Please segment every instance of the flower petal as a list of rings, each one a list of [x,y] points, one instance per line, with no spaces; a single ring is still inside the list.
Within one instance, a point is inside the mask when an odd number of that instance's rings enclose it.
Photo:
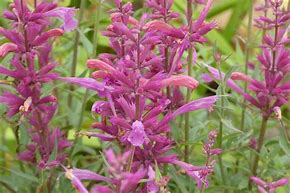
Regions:
[[[147,136],[144,129],[144,125],[139,121],[135,121],[132,125],[132,130],[129,135],[127,139],[132,145],[137,147],[142,146],[147,138]]]

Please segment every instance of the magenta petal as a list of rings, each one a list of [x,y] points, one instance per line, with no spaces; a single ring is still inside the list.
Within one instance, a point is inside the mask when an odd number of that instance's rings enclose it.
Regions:
[[[173,117],[175,117],[185,113],[201,109],[206,109],[211,110],[215,102],[217,101],[218,97],[219,96],[209,96],[211,97],[207,97],[196,100],[193,101],[184,105],[178,109],[173,113]]]
[[[104,181],[110,183],[112,182],[111,179],[108,178],[95,173],[89,170],[78,169],[74,168],[73,171],[72,170],[74,176],[81,180],[89,180]]]
[[[0,58],[5,56],[10,52],[16,51],[18,48],[18,46],[16,44],[12,43],[4,43],[4,44],[0,46]]]
[[[57,79],[65,81],[75,84],[76,84],[89,89],[97,91],[104,91],[105,89],[105,88],[104,84],[97,81],[91,78],[83,78],[67,77],[61,77]]]
[[[95,186],[91,192],[92,193],[114,193],[111,189],[105,186],[97,185],[99,186]]]
[[[256,184],[259,186],[262,186],[263,187],[267,185],[267,183],[263,181],[263,180],[258,177],[254,176],[253,175],[250,179]]]
[[[287,185],[289,183],[289,179],[287,178],[283,178],[281,179],[271,183],[271,187],[276,188]]]
[[[157,193],[159,191],[159,187],[156,182],[155,179],[156,181],[155,176],[155,172],[151,166],[149,166],[148,169],[148,178],[147,187],[147,191],[151,193]]]
[[[73,8],[60,7],[55,9],[54,9],[45,13],[44,15],[47,17],[55,17],[59,18],[63,21],[63,25],[62,28],[67,32],[74,30],[77,26],[78,22],[77,21],[74,17],[75,15],[75,11],[77,11]]]
[[[129,135],[127,139],[128,139],[128,141],[134,146],[138,146],[136,147],[143,145],[145,141],[147,138],[147,136],[144,129],[144,125],[139,121],[135,121],[132,125],[132,130]]]

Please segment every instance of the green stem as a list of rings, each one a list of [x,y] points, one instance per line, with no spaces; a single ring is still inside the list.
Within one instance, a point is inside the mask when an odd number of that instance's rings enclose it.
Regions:
[[[186,113],[185,115],[184,134],[184,141],[185,145],[184,150],[184,161],[187,162],[189,161],[189,124],[190,120],[189,113]],[[192,2],[193,1],[189,0],[187,2],[187,21],[189,28],[189,32],[191,35],[192,31]],[[188,76],[190,76],[192,75],[191,66],[192,68],[193,58],[193,45],[191,44],[189,49],[188,52],[188,71],[187,69]],[[191,97],[191,89],[188,88],[187,91],[186,98],[186,102],[189,102]]]
[[[252,37],[252,29],[253,11],[253,1],[250,2],[249,13],[247,34],[247,38],[245,52],[245,57],[244,72],[247,76],[248,74],[248,66],[250,54],[250,44]],[[246,105],[246,99],[243,99],[242,106],[242,110],[240,127],[241,131],[244,131],[245,123],[245,117],[247,108]],[[236,166],[235,173],[238,173],[240,161],[238,157],[236,161]],[[244,87],[244,91],[246,94],[247,90],[248,84],[249,83],[245,82]]]
[[[219,129],[219,133],[217,141],[218,147],[222,149],[223,139],[223,124],[222,120],[224,116],[225,100],[224,102],[225,90],[225,86],[224,82],[225,80],[223,78],[221,68],[221,61],[217,61],[219,74],[220,80],[219,84],[220,82],[221,97],[220,114]],[[220,169],[222,180],[225,186],[227,184],[225,176],[225,172],[223,163],[222,156],[220,153],[218,156],[218,161]],[[224,191],[225,193],[228,192],[226,189]]]
[[[170,71],[169,60],[169,50],[166,46],[165,51],[165,69],[167,73]],[[167,98],[170,98],[170,86],[166,87],[166,94]]]
[[[92,58],[95,58],[97,54],[98,33],[99,29],[100,16],[101,4],[101,0],[98,0],[97,5],[97,13],[96,20],[94,26],[94,30],[93,45],[93,49]],[[82,105],[80,112],[80,117],[77,126],[76,133],[79,133],[80,129],[81,131],[81,126],[83,121],[84,113],[86,105],[89,95],[89,91],[90,90],[86,89],[85,94],[83,98]],[[75,146],[73,145],[72,146],[69,156],[70,155],[72,155]],[[78,142],[79,138],[77,137],[76,137],[73,144],[74,144],[75,144]]]
[[[247,39],[245,53],[245,61],[244,72],[247,76],[248,74],[248,66],[250,54],[250,45],[252,32],[252,28],[253,10],[253,3],[251,0],[249,11],[248,27],[247,32],[248,30]],[[245,114],[246,112],[246,101],[244,98],[243,103],[242,110],[241,123],[241,127],[240,125],[241,131],[244,131]],[[247,88],[248,86],[247,82],[245,82],[244,86],[244,90],[245,94],[247,92]]]
[[[6,141],[6,132],[7,128],[5,126],[2,130],[3,132],[1,134],[1,143],[2,143],[4,144],[2,145],[7,144]],[[2,165],[5,169],[6,165],[6,152],[4,151],[1,152],[3,161],[2,160],[3,163]]]
[[[257,150],[256,148],[257,154],[255,154],[253,164],[251,170],[251,175],[252,175],[256,176],[257,172],[258,164],[260,157],[260,152],[263,145],[264,140],[267,126],[268,118],[267,116],[263,116],[262,123],[261,125],[259,137],[257,145]],[[251,190],[251,181],[249,181],[249,190]]]
[[[76,73],[77,64],[79,44],[80,38],[80,34],[78,30],[76,30],[75,35],[74,49],[73,53],[72,66],[70,75],[71,77],[75,77]],[[80,11],[78,21],[78,29],[80,28],[84,13],[85,9],[86,3],[87,0],[81,0]],[[71,93],[73,93],[74,89],[73,85],[71,85],[69,89],[70,93],[69,95],[68,98],[68,106],[70,109],[72,105],[73,95]]]
[[[128,164],[127,165],[126,171],[129,172],[131,172],[132,163],[134,158],[135,150],[135,146],[131,146],[131,152]]]

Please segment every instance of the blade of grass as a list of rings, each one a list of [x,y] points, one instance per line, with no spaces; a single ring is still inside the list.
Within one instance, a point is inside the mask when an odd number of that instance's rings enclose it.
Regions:
[[[240,1],[236,0],[223,0],[222,2],[215,5],[209,12],[207,16],[207,19],[210,19],[215,16],[222,13],[223,12],[236,6],[236,4]]]
[[[224,36],[227,41],[231,41],[236,32],[241,24],[249,8],[252,1],[253,0],[244,0],[241,4],[240,0],[239,3],[236,4],[233,10],[232,14],[228,23],[223,33]]]
[[[214,44],[216,44],[217,49],[223,54],[226,55],[230,55],[235,52],[233,48],[225,37],[219,31],[214,29],[215,30],[210,31],[206,36],[209,41]]]

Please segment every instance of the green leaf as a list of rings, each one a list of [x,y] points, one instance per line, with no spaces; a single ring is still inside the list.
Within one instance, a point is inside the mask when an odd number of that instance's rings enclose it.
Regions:
[[[24,146],[28,144],[29,140],[29,136],[27,130],[23,124],[19,125],[19,136],[20,134],[19,139],[20,145]]]
[[[279,144],[281,148],[282,148],[285,153],[289,155],[290,153],[290,144],[288,139],[287,136],[283,122],[281,120],[281,126],[279,128],[279,136],[280,136],[279,140]]]
[[[93,44],[91,42],[82,31],[78,28],[77,27],[77,31],[78,31],[80,36],[80,40],[84,47],[88,53],[88,55],[91,55],[93,51]]]
[[[69,6],[71,2],[70,0],[58,0],[58,4],[61,6]]]
[[[214,29],[215,30],[210,31],[206,36],[211,43],[216,44],[216,47],[225,55],[229,55],[234,53],[234,49],[233,48],[229,43],[225,37],[218,31]]]
[[[32,175],[32,174],[25,172],[27,173],[24,173],[20,171],[13,170],[5,168],[2,169],[4,169],[8,171],[9,171],[17,176],[21,177],[27,180],[32,182],[39,183],[39,179]]]
[[[58,148],[58,142],[57,137],[54,142],[54,147],[52,153],[50,154],[49,161],[51,161],[56,160],[57,156]]]
[[[185,4],[183,0],[175,0],[172,8],[174,8],[172,9],[181,13],[184,13],[186,9],[186,2]]]
[[[157,162],[155,162],[155,178],[157,182],[161,180],[162,176],[162,175],[158,166]]]
[[[240,1],[237,0],[224,0],[214,6],[209,12],[207,16],[207,19],[209,19],[233,7]]]
[[[223,33],[223,35],[227,41],[231,41],[236,32],[241,24],[243,20],[243,19],[248,11],[249,8],[251,4],[251,0],[244,0],[243,3],[237,3],[235,6],[229,21]]]
[[[229,120],[221,119],[222,123],[229,129],[236,132],[243,133],[242,131],[233,126],[232,122]]]

